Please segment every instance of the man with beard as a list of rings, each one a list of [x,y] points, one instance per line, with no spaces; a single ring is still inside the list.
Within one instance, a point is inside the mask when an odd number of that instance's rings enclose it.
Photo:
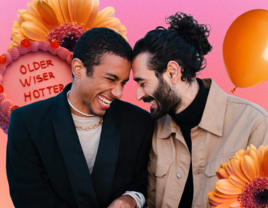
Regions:
[[[245,149],[250,143],[258,147],[262,144],[268,145],[267,112],[260,107],[250,102],[227,94],[211,79],[196,79],[196,73],[205,68],[205,62],[204,55],[211,51],[212,47],[208,41],[209,31],[206,25],[199,24],[192,16],[182,13],[178,13],[167,18],[168,28],[159,27],[147,33],[145,37],[136,43],[134,49],[134,59],[132,64],[134,80],[137,81],[137,99],[150,103],[151,117],[157,120],[154,132],[148,168],[148,198],[147,202],[150,207],[164,208],[169,207],[173,208],[208,207],[208,193],[214,190],[217,180],[216,172],[223,162],[227,162],[238,150]]]
[[[149,113],[135,106],[120,100],[124,86],[128,80],[131,67],[132,51],[130,46],[122,36],[112,30],[105,28],[94,28],[84,33],[78,41],[75,47],[71,66],[74,78],[73,82],[66,86],[62,92],[55,97],[16,109],[12,112],[8,134],[7,153],[7,174],[10,190],[10,194],[15,207],[22,208],[26,207],[39,208],[141,208],[145,202],[147,183],[147,168],[152,135],[152,124]]]

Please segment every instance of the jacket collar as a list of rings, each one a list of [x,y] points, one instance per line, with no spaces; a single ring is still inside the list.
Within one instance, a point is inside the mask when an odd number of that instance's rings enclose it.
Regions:
[[[65,163],[66,169],[68,173],[70,182],[75,198],[77,204],[79,208],[94,207],[98,208],[99,207],[96,195],[94,190],[93,185],[90,174],[81,146],[75,127],[71,114],[70,106],[67,101],[67,93],[71,87],[69,83],[61,93],[57,95],[54,101],[52,111],[52,119],[57,141]]]
[[[203,79],[203,80],[205,87],[209,89],[209,92],[206,104],[203,115],[201,121],[198,126],[203,129],[209,132],[218,136],[223,136],[224,119],[227,103],[227,94],[211,79]],[[173,133],[177,133],[182,134],[180,129],[172,118],[168,115],[166,115],[158,121],[158,125],[159,123],[162,128],[160,131],[159,138],[167,138]]]
[[[71,83],[65,87],[65,88],[55,99],[53,104],[52,115],[53,124],[57,141],[64,160],[75,199],[79,208],[83,208],[90,207],[94,208],[105,207],[110,195],[117,159],[120,143],[121,121],[115,101],[114,101],[104,115],[104,122],[103,120],[100,142],[92,174],[90,174],[76,130],[71,114],[70,106],[67,101],[67,93],[71,87]]]
[[[106,112],[104,116],[100,141],[96,158],[91,176],[93,181],[94,189],[95,190],[100,207],[108,207],[107,201],[108,201],[113,182],[114,176],[120,145],[121,132],[122,122],[119,112],[118,105],[117,107],[116,101],[113,101],[110,107]]]

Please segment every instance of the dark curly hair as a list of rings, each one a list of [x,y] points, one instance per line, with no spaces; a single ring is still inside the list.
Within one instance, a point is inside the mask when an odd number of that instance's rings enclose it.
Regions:
[[[112,30],[107,28],[94,28],[88,31],[87,31],[79,38],[74,49],[73,55],[73,59],[77,58],[81,60],[87,69],[87,76],[91,76],[93,72],[92,67],[101,64],[101,58],[104,54],[108,53],[112,54],[117,55],[131,62],[132,58],[132,49],[128,42],[119,34]]]
[[[149,52],[151,56],[147,66],[151,69],[154,70],[157,77],[162,76],[166,69],[169,61],[174,60],[183,68],[181,81],[185,81],[192,82],[192,78],[196,77],[196,73],[206,67],[206,60],[204,56],[213,49],[207,39],[210,33],[210,29],[206,26],[208,25],[200,24],[191,16],[180,12],[166,18],[166,23],[169,24],[168,30],[163,27],[158,27],[154,30],[150,31],[141,39],[135,44],[133,52],[133,58],[142,53]]]

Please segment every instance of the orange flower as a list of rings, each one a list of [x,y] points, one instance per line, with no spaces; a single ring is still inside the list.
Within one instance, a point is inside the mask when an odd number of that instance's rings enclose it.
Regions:
[[[257,150],[255,146],[251,145],[245,150],[241,150],[234,156],[230,159],[228,163],[223,163],[216,174],[220,180],[216,184],[216,189],[208,194],[208,199],[211,205],[210,207],[213,208],[267,208],[268,206],[268,146],[266,147],[262,145]]]
[[[76,42],[83,33],[88,30],[95,27],[107,27],[119,33],[126,39],[126,29],[114,15],[115,11],[113,7],[108,7],[99,12],[98,13],[99,5],[99,0],[33,0],[27,4],[29,10],[20,10],[18,15],[19,20],[14,21],[12,29],[11,39],[13,43],[8,48],[21,44],[20,43],[23,39],[27,39],[35,41],[47,41],[58,40],[62,46],[67,48],[72,51]]]

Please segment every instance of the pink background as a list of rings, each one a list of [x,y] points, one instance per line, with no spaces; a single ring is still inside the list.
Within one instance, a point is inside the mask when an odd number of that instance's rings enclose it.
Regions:
[[[222,1],[208,0],[169,0],[165,1],[161,0],[100,0],[100,9],[109,6],[113,6],[116,11],[115,16],[120,19],[123,24],[127,27],[128,32],[127,36],[132,47],[135,42],[146,34],[150,30],[158,26],[166,26],[164,19],[166,15],[172,15],[177,11],[181,11],[188,14],[191,14],[201,23],[211,24],[211,33],[209,40],[213,46],[213,50],[207,57],[207,68],[197,76],[202,78],[209,77],[215,80],[218,85],[228,94],[234,86],[230,81],[225,70],[222,57],[222,45],[225,34],[229,26],[238,16],[247,11],[254,9],[268,9],[268,5],[266,0],[226,0]],[[0,54],[5,52],[10,42],[11,27],[14,20],[18,20],[16,14],[18,9],[27,9],[27,2],[30,0],[9,0],[1,2],[0,11]],[[9,196],[8,186],[5,169],[6,147],[7,137],[0,129],[0,207],[9,208],[14,207]],[[254,102],[268,110],[267,94],[268,90],[268,83],[265,82],[260,85],[249,89],[238,89],[235,95]],[[125,87],[123,99],[146,109],[149,109],[148,105],[141,102],[136,101],[135,96],[135,90],[136,84],[131,80]]]

